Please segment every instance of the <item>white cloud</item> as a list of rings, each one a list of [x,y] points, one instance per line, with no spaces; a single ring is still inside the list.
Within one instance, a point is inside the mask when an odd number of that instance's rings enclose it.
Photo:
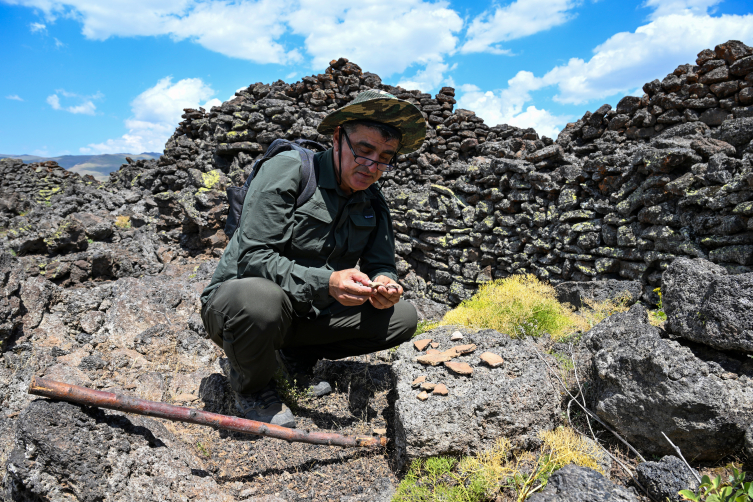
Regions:
[[[205,109],[222,103],[217,99],[210,99],[216,92],[199,78],[184,79],[172,84],[172,77],[165,77],[157,82],[157,84],[138,95],[131,103],[132,116],[124,122],[129,132],[118,138],[80,148],[81,153],[139,153],[147,151],[163,151],[165,142],[172,134],[180,121],[184,108],[198,108],[202,101]]]
[[[56,47],[59,48],[65,46],[65,44],[56,38],[53,37]]]
[[[24,101],[20,96],[16,95],[9,95],[5,97],[7,98],[6,99],[18,101]]]
[[[509,50],[502,49],[498,44],[505,41],[526,37],[562,24],[573,18],[572,9],[581,3],[577,0],[517,0],[508,5],[496,7],[493,13],[487,11],[477,17],[471,22],[466,35],[467,39],[461,49],[461,53],[488,52],[496,54],[510,54]]]
[[[423,66],[441,61],[445,55],[454,52],[458,41],[455,35],[463,26],[463,21],[457,13],[449,7],[449,3],[443,0],[432,3],[419,0],[363,0],[354,4],[351,0],[333,0],[325,3],[318,0],[300,0],[300,8],[289,13],[287,19],[293,33],[305,37],[306,51],[313,56],[312,67],[324,69],[333,58],[345,57],[361,66],[366,71],[375,72],[384,78],[403,71],[411,65]]]
[[[541,78],[541,85],[557,85],[559,92],[554,99],[560,103],[580,104],[627,92],[655,78],[662,78],[680,64],[693,63],[699,51],[730,39],[749,40],[753,37],[753,15],[726,15],[715,17],[685,11],[680,14],[672,14],[657,18],[632,32],[624,32],[616,34],[594,49],[594,56],[587,62],[579,58],[573,58],[564,65],[556,67]]]
[[[81,22],[84,36],[93,40],[105,40],[114,36],[153,36],[168,35],[177,41],[191,40],[210,50],[232,57],[263,63],[287,63],[300,61],[301,57],[297,50],[288,50],[277,41],[286,31],[282,16],[293,7],[292,0],[227,0],[210,2],[199,0],[110,0],[106,3],[99,0],[4,0],[9,3],[40,9],[51,22],[61,16],[76,19]]]
[[[649,8],[654,9],[650,17],[652,19],[656,19],[664,16],[683,13],[706,14],[709,9],[719,4],[722,0],[646,0],[643,6]]]
[[[418,89],[424,92],[429,92],[436,89],[440,84],[445,83],[450,84],[445,77],[445,73],[455,69],[457,65],[451,67],[447,64],[440,61],[433,61],[428,63],[424,69],[417,72],[413,77],[405,78],[398,83],[397,85],[409,90]]]
[[[99,92],[91,96],[82,96],[75,93],[68,92],[62,89],[60,89],[54,94],[47,97],[46,102],[55,110],[60,110],[69,112],[75,114],[95,115],[96,111],[96,105],[92,102],[102,98],[105,96]],[[66,98],[73,99],[79,102],[78,104],[65,107],[61,105],[61,101],[59,95],[60,95]]]
[[[506,124],[524,128],[533,127],[539,134],[554,138],[572,117],[555,115],[546,110],[539,109],[532,105],[524,106],[533,99],[529,92],[540,88],[540,80],[535,78],[531,72],[519,72],[514,78],[509,80],[507,88],[497,92],[489,91],[483,92],[478,86],[466,84],[459,87],[462,94],[458,99],[457,107],[474,111],[479,116],[489,125]]]
[[[40,23],[35,22],[30,24],[30,30],[33,34],[34,33],[47,30],[46,29],[46,25],[41,23]]]

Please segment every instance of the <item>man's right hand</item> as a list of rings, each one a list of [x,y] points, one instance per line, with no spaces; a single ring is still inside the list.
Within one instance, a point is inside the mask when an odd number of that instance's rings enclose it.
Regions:
[[[360,305],[367,301],[373,294],[373,289],[367,285],[372,281],[367,275],[355,269],[344,270],[333,272],[329,280],[329,294],[342,305],[347,306],[353,306]]]

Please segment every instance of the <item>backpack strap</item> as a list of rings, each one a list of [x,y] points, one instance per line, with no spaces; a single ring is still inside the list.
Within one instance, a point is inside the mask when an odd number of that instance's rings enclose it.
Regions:
[[[315,141],[303,139],[299,139],[294,142],[284,139],[276,139],[268,148],[264,155],[253,167],[250,174],[242,187],[227,187],[228,206],[228,213],[224,231],[228,237],[232,237],[240,223],[244,201],[251,182],[255,177],[264,163],[281,152],[293,150],[298,152],[302,163],[301,172],[302,176],[299,184],[298,193],[295,204],[297,209],[312,197],[316,189],[318,176],[315,167],[314,152],[305,146],[310,146],[323,151],[327,148]]]

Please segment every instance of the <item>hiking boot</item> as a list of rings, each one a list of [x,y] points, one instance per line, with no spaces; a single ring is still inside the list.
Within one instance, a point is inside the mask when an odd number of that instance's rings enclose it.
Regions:
[[[278,394],[273,380],[266,387],[256,393],[248,394],[243,394],[235,393],[236,406],[241,416],[247,419],[278,425],[283,427],[292,428],[296,427],[296,420],[291,410],[283,403]]]
[[[311,386],[311,391],[315,397],[320,397],[332,392],[332,387],[328,382],[318,379],[314,375],[314,367],[318,359],[303,359],[295,356],[282,350],[277,350],[276,355],[279,366],[282,370],[285,378],[292,384],[302,387]]]

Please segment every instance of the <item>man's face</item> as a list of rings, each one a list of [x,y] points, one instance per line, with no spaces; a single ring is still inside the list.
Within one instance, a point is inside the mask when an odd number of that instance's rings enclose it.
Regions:
[[[348,194],[366,189],[380,178],[382,174],[375,163],[368,167],[357,163],[344,136],[340,142],[340,135],[344,133],[341,126],[335,132],[333,138],[335,163],[339,157],[342,163],[340,188]],[[381,132],[375,129],[359,125],[352,133],[347,135],[355,154],[378,162],[387,163],[391,162],[397,150],[399,143],[397,139],[385,140]],[[341,155],[338,155],[338,147],[342,148]]]

